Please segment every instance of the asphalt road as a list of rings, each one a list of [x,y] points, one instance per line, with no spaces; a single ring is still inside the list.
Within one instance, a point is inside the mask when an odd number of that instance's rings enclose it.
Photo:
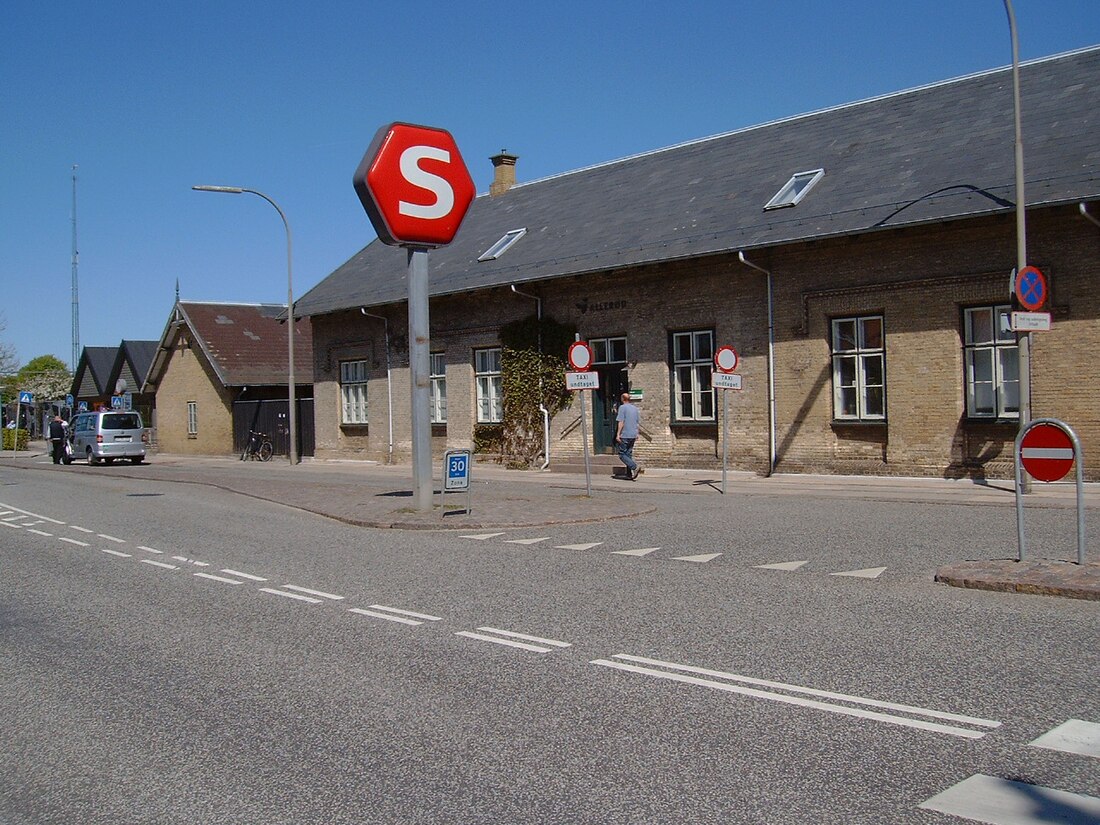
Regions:
[[[720,504],[693,496],[658,496],[651,515],[606,523],[466,534],[358,529],[269,503],[197,486],[52,472],[13,473],[0,467],[0,789],[0,823],[943,823],[962,821],[919,805],[978,774],[1094,797],[1100,796],[1100,759],[1028,744],[1070,719],[1099,724],[1098,603],[955,589],[932,583],[935,566],[964,557],[959,548],[1012,540],[1015,523],[998,508],[753,496]],[[1033,805],[1038,815],[1052,804],[1040,793]]]

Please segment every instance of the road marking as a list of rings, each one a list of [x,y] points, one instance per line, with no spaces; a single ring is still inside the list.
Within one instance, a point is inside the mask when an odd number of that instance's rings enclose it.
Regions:
[[[497,637],[466,631],[460,631],[455,634],[457,635],[477,640],[481,640],[535,652],[544,653],[551,652],[552,648],[519,642]]]
[[[460,538],[476,540],[481,541],[505,535],[502,531],[501,532],[493,533],[470,535],[461,535]]]
[[[88,547],[89,543],[66,537],[58,537],[59,541],[69,543],[77,546],[84,547]]]
[[[680,557],[674,557],[673,560],[679,560],[697,563],[706,563],[722,555],[722,553],[712,553],[708,554],[703,554]]]
[[[52,537],[53,534],[40,530],[34,529],[28,529],[27,532],[47,537]]]
[[[12,523],[6,520],[0,520],[0,524],[11,527],[17,529],[22,529],[22,525]]]
[[[562,549],[583,551],[588,550],[601,545],[604,542],[592,542],[590,543],[586,543],[567,545],[562,545],[556,546],[556,549]]]
[[[138,560],[142,563],[167,569],[175,570],[179,568],[175,565],[153,560],[145,559]]]
[[[1100,758],[1100,724],[1076,719],[1071,719],[1044,734],[1030,743],[1030,746],[1097,758]]]
[[[416,626],[423,624],[422,621],[384,613],[372,610],[357,608],[352,608],[347,611],[357,614],[386,620],[399,623]]]
[[[373,604],[369,606],[375,609],[388,611],[402,615],[429,621],[442,621],[441,617],[401,609],[379,604]]]
[[[99,533],[98,537],[103,539],[117,543],[126,543],[124,539],[119,538],[105,534]]]
[[[29,518],[28,516],[19,514],[7,517],[1,520],[3,523],[12,524],[16,521],[24,519]],[[13,525],[16,526],[22,526],[20,525]]]
[[[120,557],[130,558],[131,554],[107,548],[100,548],[101,552],[112,555]]]
[[[138,549],[148,552],[156,554],[163,554],[163,551],[146,546],[142,545],[138,545]]]
[[[918,808],[940,812],[993,825],[1036,825],[1059,822],[1069,825],[1100,821],[1100,798],[979,774],[970,777],[920,804]]]
[[[808,563],[808,559],[801,561],[797,561],[760,565],[754,566],[760,569],[770,569],[786,571],[793,571],[798,569]]]
[[[230,569],[222,569],[220,572],[246,579],[251,581],[262,582],[268,581],[266,578],[253,575]]]
[[[858,570],[831,573],[830,575],[835,576],[855,577],[873,579],[878,577],[888,568],[884,567],[870,568]]]
[[[71,529],[81,532],[90,534],[95,532],[94,530],[75,525],[69,525]]]
[[[234,585],[239,585],[244,583],[238,580],[207,573],[203,572],[193,573],[194,576]]]
[[[505,540],[505,543],[524,545],[531,545],[548,540],[551,537],[547,537],[529,538],[525,539]]]
[[[299,594],[271,588],[260,588],[261,592],[265,592],[314,604],[322,603],[320,599],[313,598]]]
[[[64,522],[59,520],[36,514],[11,505],[7,505],[0,503],[0,507],[8,508],[0,513],[0,516],[8,516],[13,513],[18,513],[25,514],[21,517],[33,518],[60,526],[64,526]]]
[[[325,592],[297,586],[290,584],[286,584],[282,586],[286,589],[330,600],[344,600],[343,596],[332,594]]]
[[[730,684],[736,682],[843,702],[987,728],[998,728],[1001,723],[997,721],[820,690],[642,657],[618,654],[611,658],[623,661],[595,660],[590,663],[626,671],[720,690],[778,702],[882,722],[974,739],[983,738],[985,732],[842,705]],[[682,672],[673,672],[635,665],[628,662],[633,662]],[[725,680],[720,682],[698,677],[705,676]]]
[[[476,629],[485,633],[490,633],[514,639],[518,639],[541,645],[563,648],[573,646],[569,643],[530,635],[506,630],[487,626],[481,626]]]
[[[613,553],[628,556],[639,557],[644,556],[661,549],[660,547],[652,547],[648,548],[643,548],[619,551],[612,551]]]

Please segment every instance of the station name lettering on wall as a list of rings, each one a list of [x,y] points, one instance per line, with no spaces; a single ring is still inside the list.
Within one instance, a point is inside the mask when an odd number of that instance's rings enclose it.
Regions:
[[[582,315],[590,311],[595,312],[621,309],[625,309],[629,302],[621,299],[617,300],[590,302],[587,298],[583,298],[580,302],[575,305]]]

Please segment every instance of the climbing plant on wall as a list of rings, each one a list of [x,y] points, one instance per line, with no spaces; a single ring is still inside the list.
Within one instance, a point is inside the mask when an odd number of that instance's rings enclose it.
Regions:
[[[539,408],[541,401],[552,417],[572,403],[571,393],[565,388],[564,375],[568,347],[574,340],[575,326],[558,323],[552,319],[531,316],[502,328],[500,335],[502,350],[501,358],[503,417],[500,450],[501,459],[515,466],[529,466],[543,451],[543,418]]]

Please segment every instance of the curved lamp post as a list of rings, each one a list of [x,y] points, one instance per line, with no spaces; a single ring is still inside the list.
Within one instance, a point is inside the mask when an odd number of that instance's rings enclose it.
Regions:
[[[191,188],[196,191],[236,194],[249,193],[261,197],[276,209],[284,224],[287,238],[287,258],[288,358],[289,435],[289,460],[292,465],[298,463],[297,434],[296,428],[295,367],[294,342],[295,333],[291,254],[292,247],[290,227],[284,212],[272,198],[265,194],[256,190],[239,187],[203,185],[196,185]]]

